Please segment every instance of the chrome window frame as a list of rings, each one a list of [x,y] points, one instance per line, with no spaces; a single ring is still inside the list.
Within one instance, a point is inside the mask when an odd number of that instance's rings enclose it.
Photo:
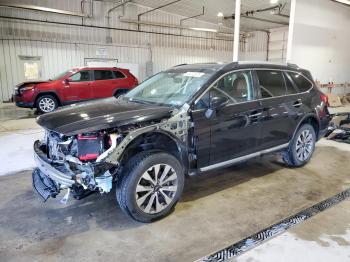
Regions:
[[[227,72],[222,75],[206,88],[200,95],[193,103],[194,105],[198,103],[198,102],[214,85],[224,77],[229,74],[242,71],[249,71],[264,70],[273,71],[290,72],[295,73],[300,75],[310,82],[311,86],[309,90],[302,92],[298,92],[298,93],[279,96],[270,97],[266,98],[260,98],[262,97],[253,100],[236,103],[230,103],[227,105],[238,105],[240,104],[253,102],[265,100],[270,99],[280,98],[283,97],[297,95],[309,93],[314,87],[314,83],[311,81],[300,72],[293,70],[287,69],[283,69],[263,68],[246,68],[242,69],[238,69]],[[204,110],[202,109],[194,109],[193,112]]]

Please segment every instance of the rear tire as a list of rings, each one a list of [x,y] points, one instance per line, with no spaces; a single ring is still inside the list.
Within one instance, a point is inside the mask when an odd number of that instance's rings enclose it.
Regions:
[[[122,178],[117,184],[117,192],[116,190],[117,201],[124,213],[138,221],[147,223],[158,220],[166,216],[172,211],[179,199],[182,193],[184,185],[184,170],[180,162],[172,155],[162,151],[152,152],[148,151],[139,153],[128,161]]]
[[[303,124],[298,130],[289,145],[288,150],[283,153],[283,160],[288,166],[295,167],[299,167],[305,165],[311,158],[315,148],[316,138],[316,134],[314,128],[309,124]]]
[[[43,95],[37,99],[36,106],[37,110],[41,113],[48,113],[54,111],[58,106],[58,102],[56,98],[54,96],[50,95]]]

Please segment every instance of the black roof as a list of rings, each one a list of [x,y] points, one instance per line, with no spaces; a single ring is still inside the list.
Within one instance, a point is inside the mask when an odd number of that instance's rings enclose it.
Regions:
[[[194,70],[214,70],[216,71],[221,69],[225,71],[228,70],[240,69],[249,68],[261,68],[278,69],[282,69],[286,70],[286,69],[299,71],[301,70],[297,65],[293,64],[285,63],[286,64],[260,61],[256,62],[257,61],[239,61],[241,62],[221,63],[206,63],[188,64],[184,64],[178,65],[172,68],[173,69]]]

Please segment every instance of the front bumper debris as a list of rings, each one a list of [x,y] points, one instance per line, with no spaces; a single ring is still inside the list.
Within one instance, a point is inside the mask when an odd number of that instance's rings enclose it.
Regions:
[[[71,187],[75,182],[71,176],[62,172],[53,166],[40,148],[41,145],[39,140],[34,143],[34,159],[38,168],[43,174],[47,176],[62,187]]]
[[[43,200],[45,203],[49,197],[53,197],[54,198],[59,194],[59,190],[58,186],[54,181],[44,174],[37,168],[33,170],[32,177],[32,184],[34,189]]]

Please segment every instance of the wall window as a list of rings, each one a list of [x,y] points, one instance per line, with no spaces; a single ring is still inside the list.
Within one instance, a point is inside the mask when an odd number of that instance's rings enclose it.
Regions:
[[[116,78],[114,76],[114,75],[111,70],[94,70],[94,74],[95,80],[107,80]]]
[[[259,81],[260,89],[262,98],[268,98],[278,96],[282,96],[286,94],[286,87],[285,85],[283,76],[281,71],[265,70],[256,70]]]
[[[300,92],[305,92],[309,90],[312,86],[311,82],[305,78],[305,77],[298,73],[288,72],[287,74],[291,77],[293,81],[296,85]]]
[[[75,74],[71,76],[70,75],[71,82],[79,82],[90,81],[90,76],[89,71],[80,71]]]

